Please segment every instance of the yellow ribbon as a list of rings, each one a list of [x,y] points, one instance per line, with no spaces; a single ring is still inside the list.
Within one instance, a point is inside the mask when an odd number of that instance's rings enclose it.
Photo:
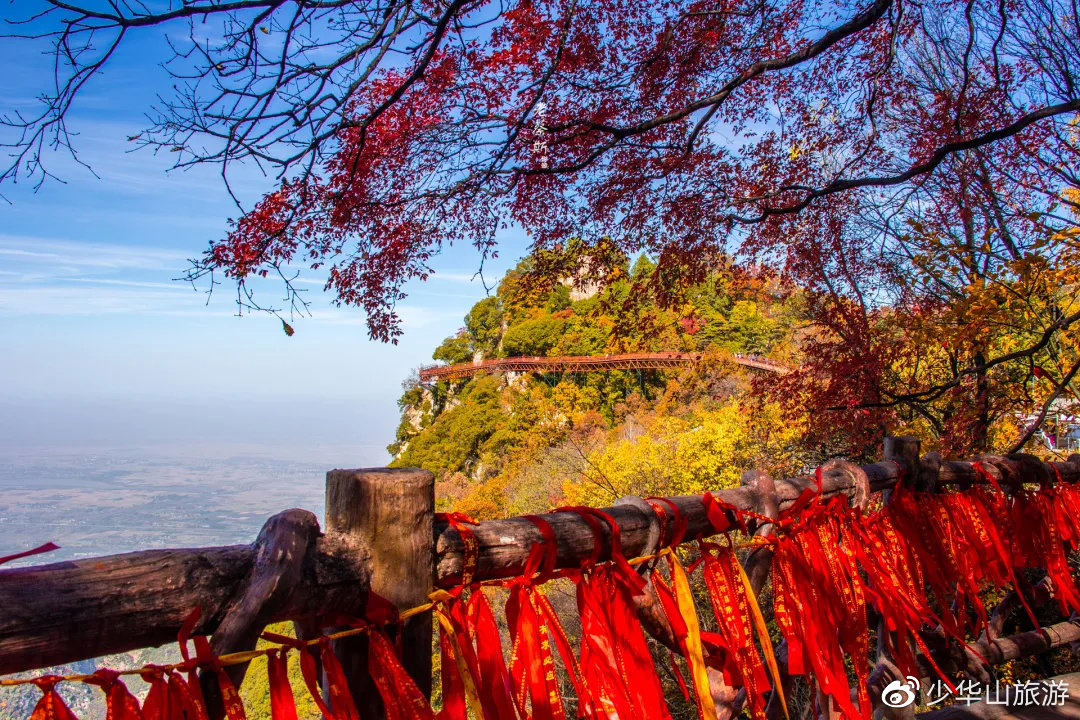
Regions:
[[[438,607],[435,612],[442,631],[446,634],[462,683],[467,701],[475,717],[482,719],[485,718],[473,675],[458,650],[456,634],[451,621],[447,614],[443,611],[442,607]],[[437,590],[428,595],[434,602],[442,604],[454,599],[452,595],[442,590]],[[464,638],[464,642],[468,642],[468,638]]]
[[[765,661],[773,681],[773,690],[777,693],[781,703],[785,718],[789,718],[787,705],[780,679],[779,670],[772,644],[764,617],[757,602],[755,594],[741,562],[733,555],[732,560],[739,573],[745,592],[762,651],[765,657]]]
[[[715,702],[711,692],[704,656],[697,613],[687,575],[676,554],[672,549],[668,548],[666,554],[668,558],[672,582],[678,609],[687,628],[687,634],[685,644],[686,658],[691,670],[692,679],[698,702],[699,715],[702,720],[717,720]]]

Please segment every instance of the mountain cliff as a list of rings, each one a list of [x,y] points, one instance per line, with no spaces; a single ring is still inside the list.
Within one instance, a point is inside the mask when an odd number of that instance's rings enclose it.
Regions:
[[[578,276],[547,283],[536,279],[534,260],[523,261],[499,283],[496,293],[478,302],[464,318],[464,326],[434,349],[433,359],[445,364],[468,363],[494,357],[584,355],[667,351],[700,352],[704,358],[692,368],[671,370],[501,374],[423,385],[415,376],[406,381],[399,405],[403,414],[395,441],[389,448],[395,466],[420,466],[437,474],[440,509],[454,509],[481,518],[541,510],[562,502],[605,504],[622,495],[691,492],[736,483],[740,467],[782,468],[796,463],[793,447],[799,420],[783,417],[748,371],[732,362],[736,352],[790,361],[796,348],[799,295],[776,281],[739,272],[722,263],[706,277],[675,298],[665,297],[661,271],[644,255],[631,264],[624,259],[603,267],[604,283]]]

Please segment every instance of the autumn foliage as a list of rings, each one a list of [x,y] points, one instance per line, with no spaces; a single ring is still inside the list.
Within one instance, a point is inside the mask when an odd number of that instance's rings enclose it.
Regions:
[[[874,446],[889,425],[920,425],[950,453],[989,448],[993,422],[1032,403],[1030,391],[1003,391],[1004,384],[1022,388],[1036,364],[1061,380],[1075,356],[1060,346],[1035,348],[1043,331],[1064,332],[1071,299],[1059,297],[1071,280],[1049,277],[1066,270],[1076,206],[1064,192],[1075,179],[1077,144],[1068,123],[1080,105],[1071,84],[1077,60],[1053,2],[1016,3],[1006,11],[992,4],[943,2],[917,6],[883,1],[843,10],[829,3],[774,3],[747,13],[740,3],[512,3],[496,19],[464,4],[454,17],[486,18],[479,27],[415,60],[416,77],[389,70],[353,95],[334,152],[321,169],[286,182],[209,252],[205,264],[239,277],[298,261],[330,265],[328,287],[340,302],[365,308],[373,337],[392,340],[400,330],[392,308],[408,279],[428,276],[432,255],[449,243],[473,242],[484,255],[494,252],[496,231],[510,222],[529,231],[539,259],[537,275],[553,279],[566,271],[541,259],[573,238],[597,261],[575,263],[577,280],[607,282],[604,257],[647,251],[658,266],[648,279],[657,302],[672,306],[708,274],[723,251],[771,268],[808,295],[807,318],[817,331],[804,342],[804,373],[789,379],[788,393],[822,422],[814,442],[841,452]],[[988,361],[1018,351],[1020,361],[989,368]]]
[[[498,232],[513,225],[529,234],[539,261],[574,238],[593,261],[576,264],[578,281],[608,283],[606,256],[648,253],[658,268],[647,278],[657,303],[674,307],[726,254],[755,269],[766,268],[807,296],[804,368],[782,391],[820,422],[813,440],[823,449],[867,448],[892,424],[919,425],[952,452],[995,445],[991,426],[1013,412],[1061,393],[1075,361],[1072,340],[1062,336],[1075,320],[1067,258],[1075,251],[1079,151],[1073,122],[1080,107],[1080,18],[1064,0],[872,0],[851,4],[812,0],[554,0],[296,3],[252,0],[243,3],[191,2],[171,11],[50,5],[35,20],[58,57],[56,90],[45,94],[41,115],[7,119],[17,151],[5,178],[46,173],[39,161],[43,144],[68,145],[64,117],[79,90],[130,33],[183,21],[195,39],[219,29],[223,40],[178,51],[167,67],[181,82],[140,142],[177,153],[177,165],[257,163],[281,181],[195,263],[192,280],[223,272],[246,290],[254,276],[280,275],[295,306],[294,270],[318,270],[336,302],[364,309],[372,338],[393,342],[402,330],[394,309],[409,281],[431,275],[433,256],[450,244],[472,243],[482,260],[496,252]],[[1044,369],[1051,391],[1023,389],[1036,367]],[[560,269],[537,262],[550,283]]]

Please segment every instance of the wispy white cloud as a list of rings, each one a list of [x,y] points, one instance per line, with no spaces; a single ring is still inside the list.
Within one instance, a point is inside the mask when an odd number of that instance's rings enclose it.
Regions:
[[[456,327],[460,323],[462,314],[459,310],[451,311],[435,309],[419,305],[411,305],[407,306],[399,306],[397,310],[404,326],[408,329],[414,329],[444,325]]]
[[[100,278],[70,278],[71,282],[85,283],[103,285],[111,285],[129,287],[152,288],[158,288],[171,289],[177,287],[177,283],[168,283],[144,281],[134,281]]]
[[[183,267],[190,254],[183,251],[165,248],[114,244],[80,243],[40,237],[0,234],[0,256],[6,256],[26,264],[56,267],[62,265],[85,269],[130,270],[175,270]]]
[[[185,293],[180,285],[175,291],[143,289],[123,289],[109,290],[88,286],[82,287],[38,286],[34,287],[10,287],[0,288],[0,315],[53,315],[74,316],[126,314],[147,315],[190,315],[231,314],[224,310],[205,306],[203,297],[194,294],[189,290]]]
[[[406,330],[414,330],[427,327],[460,323],[462,313],[457,310],[452,311],[416,304],[398,305],[396,310]],[[313,312],[311,317],[305,319],[301,322],[315,322],[329,325],[356,326],[366,325],[366,317],[360,308],[332,308]]]
[[[194,291],[189,284],[168,281],[183,269],[185,253],[169,248],[71,242],[41,237],[0,234],[0,260],[7,266],[0,278],[0,315],[65,315],[76,316],[126,313],[131,314],[193,314],[219,311],[217,307],[205,308],[205,295]]]
[[[454,298],[467,299],[475,302],[483,297],[483,289],[479,281],[472,280],[469,274],[451,272],[449,273],[436,273],[429,276],[426,281],[415,280],[410,282],[407,291],[411,296]],[[317,287],[321,289],[326,283],[326,277],[299,277],[291,281],[293,284]],[[447,283],[470,286],[475,292],[446,292],[430,289],[434,286]]]
[[[414,288],[409,293],[410,298],[442,298],[467,300],[469,306],[484,298],[482,293],[458,293],[434,291],[423,288]]]
[[[29,93],[22,95],[10,93],[0,94],[0,105],[9,110],[22,109],[37,109],[41,107],[42,103],[39,97]]]
[[[445,272],[437,271],[430,276],[428,281],[440,281],[467,284],[473,284],[480,285],[479,279],[475,273],[461,272]]]
[[[207,307],[206,287],[193,287],[187,283],[172,280],[186,268],[188,253],[179,249],[110,243],[80,243],[52,238],[0,233],[0,263],[6,266],[0,273],[0,316],[165,315],[235,315],[234,291],[227,281],[214,292]],[[465,273],[449,272],[431,276],[431,281],[410,286],[410,301],[397,307],[406,330],[458,326],[464,313],[482,295],[477,284],[471,282]],[[320,291],[326,280],[317,275],[298,279],[293,282],[313,288],[309,298],[314,304],[312,322],[348,326],[364,326],[367,317],[360,309],[331,307]],[[261,303],[280,304],[280,287],[268,281],[256,281]]]

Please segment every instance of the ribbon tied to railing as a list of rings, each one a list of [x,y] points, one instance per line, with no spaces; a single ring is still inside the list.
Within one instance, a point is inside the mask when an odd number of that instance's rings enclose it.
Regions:
[[[772,693],[787,713],[777,660],[754,588],[736,553],[739,548],[765,547],[770,554],[773,610],[787,649],[787,674],[807,676],[817,688],[818,698],[848,718],[869,717],[867,605],[880,615],[883,647],[903,674],[919,674],[918,652],[951,688],[921,634],[933,626],[978,658],[967,638],[988,629],[985,589],[1012,587],[1033,623],[1037,622],[1021,570],[1045,569],[1062,613],[1080,612],[1080,594],[1065,554],[1080,547],[1080,487],[1064,482],[1057,467],[1042,468],[1037,488],[1025,487],[1015,466],[988,455],[970,465],[977,482],[959,491],[923,492],[898,483],[885,506],[869,512],[862,501],[852,508],[842,495],[823,495],[823,472],[774,518],[741,509],[708,492],[700,499],[718,542],[687,536],[686,500],[647,498],[661,529],[657,546],[633,561],[624,556],[619,523],[606,511],[568,506],[554,512],[575,514],[591,530],[592,548],[575,568],[559,561],[558,535],[542,516],[524,516],[537,537],[517,578],[479,582],[481,550],[474,520],[456,512],[440,517],[457,531],[463,546],[462,569],[453,587],[432,592],[430,604],[402,611],[370,592],[362,618],[323,617],[324,624],[346,628],[304,641],[265,631],[261,637],[272,646],[217,658],[205,636],[195,634],[201,613],[192,611],[177,634],[183,662],[128,671],[100,670],[90,675],[0,680],[0,686],[34,682],[41,691],[32,720],[76,720],[55,689],[59,682],[77,680],[101,688],[110,720],[208,720],[199,674],[219,689],[226,720],[244,720],[244,705],[224,668],[266,656],[272,720],[297,720],[297,708],[288,676],[289,656],[296,653],[304,683],[326,720],[361,719],[334,642],[358,634],[367,635],[367,669],[390,720],[559,720],[573,714],[588,720],[671,717],[636,608],[652,592],[672,629],[670,645],[689,668],[689,685],[672,654],[674,676],[702,720],[719,716],[709,675],[719,673],[729,686],[745,688],[745,706],[756,720],[762,720]],[[438,621],[443,704],[437,715],[400,660],[401,633],[387,630],[430,608]],[[573,583],[581,633],[577,653],[542,585],[552,580]],[[699,566],[715,617],[716,633],[702,629],[689,579]],[[502,585],[511,646],[505,661],[498,623],[485,586]],[[141,706],[121,680],[126,673],[138,673],[150,686]],[[56,549],[50,544],[0,559],[1,563]],[[740,540],[767,522],[775,531]],[[700,558],[684,567],[680,557],[695,550]],[[560,676],[574,695],[563,697]]]

